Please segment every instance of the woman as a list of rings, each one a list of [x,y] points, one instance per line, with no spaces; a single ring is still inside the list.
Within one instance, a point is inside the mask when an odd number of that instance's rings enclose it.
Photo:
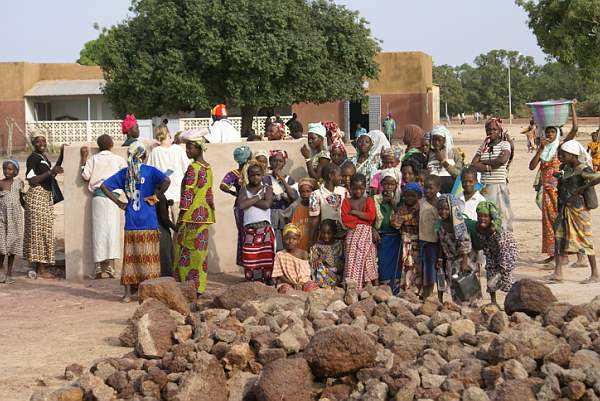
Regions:
[[[459,174],[462,167],[462,160],[459,153],[454,147],[453,138],[448,129],[444,126],[435,126],[430,133],[431,143],[431,148],[428,155],[428,159],[427,168],[430,175],[434,175],[440,177],[441,187],[440,193],[451,193],[454,181]]]
[[[330,153],[331,162],[341,167],[346,161],[347,159],[347,155],[345,147],[343,143],[341,142],[336,142],[331,146]]]
[[[181,183],[185,173],[190,163],[190,159],[186,156],[186,152],[180,145],[173,145],[169,132],[166,126],[162,125],[155,130],[155,139],[159,142],[159,146],[154,147],[150,154],[148,165],[155,167],[168,176],[171,180],[171,184],[165,194],[166,199],[174,204],[169,208],[171,221],[177,221],[179,214],[179,206],[181,191]]]
[[[139,140],[128,146],[127,168],[124,168],[104,181],[100,188],[105,195],[125,212],[124,256],[121,277],[121,283],[124,287],[124,293],[123,302],[130,302],[132,293],[139,284],[146,280],[160,277],[160,233],[155,206],[159,197],[165,193],[170,183],[169,178],[159,170],[154,167],[143,164],[147,157],[147,152],[144,146]],[[118,189],[125,191],[128,202],[124,202],[118,199],[112,192]]]
[[[557,190],[558,181],[555,174],[559,172],[561,163],[558,158],[558,151],[562,142],[560,127],[545,127],[544,131],[544,138],[541,140],[536,152],[529,164],[529,168],[532,172],[539,164],[540,176],[540,189],[542,193],[541,199],[542,205],[542,253],[548,254],[548,258],[542,261],[542,263],[549,263],[553,261],[555,249],[555,240],[554,225],[557,215],[558,188]],[[572,129],[564,139],[564,143],[574,138],[578,130],[577,118],[574,105],[572,105],[573,119]]]
[[[505,137],[503,130],[501,118],[491,117],[485,122],[485,128],[487,137],[476,153],[471,164],[477,171],[481,173],[481,182],[483,186],[481,193],[488,201],[493,202],[499,210],[501,214],[504,229],[512,231],[512,225],[513,213],[511,208],[509,188],[508,187],[508,166],[512,152],[510,143]]]
[[[321,180],[322,170],[325,165],[329,164],[331,158],[326,144],[327,137],[326,128],[320,123],[312,123],[308,124],[308,145],[303,145],[301,149],[301,153],[305,159],[309,176],[317,180]]]
[[[427,165],[427,158],[423,152],[424,138],[421,126],[410,124],[404,127],[403,141],[406,146],[406,151],[401,160],[402,163],[409,162],[414,163],[418,170],[420,171],[424,170]]]
[[[211,166],[204,160],[203,154],[206,150],[206,142],[204,136],[209,133],[207,129],[202,129],[184,137],[187,157],[193,160],[189,166],[182,182],[182,188],[180,204],[180,214],[177,223],[178,228],[175,246],[174,271],[180,281],[193,281],[198,294],[203,294],[206,288],[209,229],[210,225],[215,223],[215,211],[212,187],[213,178]]]
[[[368,183],[370,183],[380,167],[380,153],[382,148],[381,141],[377,135],[371,135],[371,133],[364,133],[359,136],[356,141],[357,151],[356,155],[350,158],[350,160],[356,167],[356,173],[363,174],[366,178]],[[375,148],[374,137],[378,142]]]
[[[64,145],[54,168],[45,153],[47,149],[47,140],[45,134],[36,129],[31,136],[33,151],[26,161],[26,178],[30,186],[25,196],[24,256],[30,264],[35,265],[35,271],[29,271],[30,277],[54,278],[53,274],[47,271],[48,266],[55,264],[54,214],[53,187],[58,185],[55,179],[56,175],[63,173],[62,165],[64,149]]]

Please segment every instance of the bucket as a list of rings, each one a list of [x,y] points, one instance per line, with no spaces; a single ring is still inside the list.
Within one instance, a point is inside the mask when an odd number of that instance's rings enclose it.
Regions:
[[[550,100],[546,101],[527,103],[527,105],[531,111],[535,122],[538,127],[561,127],[567,122],[572,101],[570,100]]]

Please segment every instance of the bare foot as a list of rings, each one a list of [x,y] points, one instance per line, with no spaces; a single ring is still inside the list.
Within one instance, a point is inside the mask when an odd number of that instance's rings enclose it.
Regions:
[[[122,298],[121,302],[126,303],[130,303],[131,301],[131,297],[128,295],[127,295]]]
[[[569,263],[567,267],[570,268],[584,268],[588,267],[587,261],[583,263],[582,263],[578,261],[576,262]]]
[[[558,276],[558,275],[553,274],[544,278],[549,283],[562,283],[563,281],[563,280],[562,276]]]
[[[536,262],[538,264],[545,264],[552,263],[554,262],[554,258],[553,256]]]
[[[592,276],[587,279],[580,282],[580,284],[585,284],[596,283],[600,282],[600,277],[594,276]]]
[[[45,271],[39,274],[38,273],[38,277],[45,279],[53,280],[56,279],[56,276],[49,272]]]

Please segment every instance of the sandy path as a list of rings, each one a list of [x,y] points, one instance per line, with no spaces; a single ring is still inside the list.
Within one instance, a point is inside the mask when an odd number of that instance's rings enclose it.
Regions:
[[[119,302],[121,290],[117,280],[71,282],[38,280],[32,281],[20,276],[13,286],[0,286],[0,377],[0,401],[27,400],[41,379],[50,385],[58,385],[65,366],[75,362],[88,365],[97,358],[122,355],[130,350],[118,345],[117,337],[135,308],[135,304],[126,305]],[[525,136],[515,134],[517,150],[510,174],[511,199],[516,217],[514,224],[515,232],[520,248],[520,256],[517,277],[541,277],[547,273],[536,268],[533,262],[543,257],[538,253],[541,245],[541,215],[534,203],[534,193],[532,189],[534,174],[527,167],[530,157],[526,152]],[[582,286],[577,282],[587,277],[588,269],[567,269],[567,281],[563,284],[551,286],[558,299],[574,303],[584,302],[600,294],[600,284]],[[482,140],[483,127],[468,126],[463,128],[455,127],[457,145],[462,147],[470,159]],[[212,275],[209,288],[216,288],[237,281],[239,277],[228,275]],[[57,235],[61,238],[63,215],[62,207],[57,207]],[[599,228],[600,214],[594,210],[593,215],[594,226]],[[23,275],[26,270],[24,263],[19,263],[19,273]],[[600,246],[600,234],[596,229],[596,246]],[[581,131],[590,132],[593,127],[583,127]],[[586,142],[589,137],[581,135],[581,141]],[[518,127],[514,126],[511,132],[517,132]]]

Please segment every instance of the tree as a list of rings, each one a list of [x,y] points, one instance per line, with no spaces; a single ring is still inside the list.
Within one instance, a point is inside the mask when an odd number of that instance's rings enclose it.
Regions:
[[[356,13],[326,0],[309,1],[305,0],[134,0],[131,7],[132,17],[102,33],[98,64],[103,68],[107,82],[104,91],[118,113],[132,112],[144,116],[204,109],[217,102],[240,107],[242,111],[242,131],[246,133],[257,109],[301,102],[321,103],[345,99],[357,99],[364,95],[362,84],[365,78],[377,78],[378,66],[373,58],[379,50],[378,42],[372,38],[367,22]]]
[[[595,69],[600,61],[600,2],[596,0],[516,0],[516,4],[525,9],[529,17],[529,26],[536,36],[539,44],[544,51],[554,57],[560,62],[569,65],[577,65],[587,69]]]
[[[439,85],[440,89],[440,103],[443,111],[445,114],[445,110],[444,106],[447,105],[449,114],[454,115],[461,112],[464,112],[467,106],[465,93],[462,82],[455,67],[445,64],[446,65],[434,66],[433,69],[433,80],[435,84]]]
[[[100,46],[99,42],[101,39],[101,37],[93,40],[91,40],[85,43],[83,48],[80,52],[80,56],[76,63],[81,65],[94,66],[99,64],[99,58],[98,51]]]

